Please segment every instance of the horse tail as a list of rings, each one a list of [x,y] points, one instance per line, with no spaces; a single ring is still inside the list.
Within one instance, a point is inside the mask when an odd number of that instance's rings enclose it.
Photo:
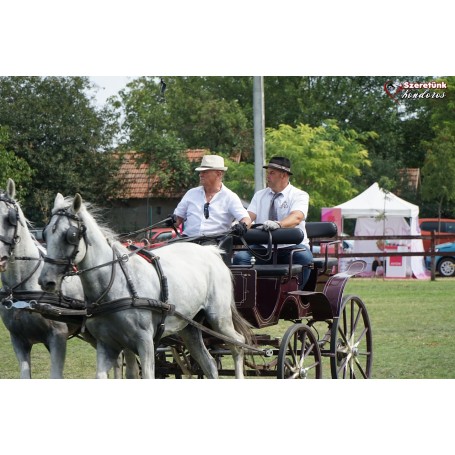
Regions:
[[[231,309],[233,322],[235,330],[242,335],[245,339],[245,344],[252,345],[255,343],[255,335],[253,331],[253,326],[246,320],[241,316],[236,307],[234,300],[232,300]]]

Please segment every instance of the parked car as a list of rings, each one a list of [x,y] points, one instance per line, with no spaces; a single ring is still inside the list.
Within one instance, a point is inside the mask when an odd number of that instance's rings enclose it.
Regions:
[[[436,244],[440,244],[450,242],[455,242],[455,219],[440,218],[423,218],[419,220],[419,224],[421,231],[422,236],[426,235],[430,235],[434,232],[436,234],[453,234],[453,236],[442,238],[444,239],[436,239]],[[424,250],[429,252],[431,245],[431,239],[430,238],[426,239],[423,239]]]
[[[353,250],[354,244],[354,240],[343,240],[342,243],[342,249],[344,253],[351,253]],[[320,243],[313,242],[312,247],[312,252],[316,254],[323,253],[325,253],[325,246],[324,244],[322,249]],[[332,244],[334,245],[329,245],[328,255],[334,255],[335,253],[336,244]]]
[[[434,249],[441,255],[435,256],[436,271],[443,277],[455,277],[455,242],[450,242],[438,245]],[[427,256],[425,258],[425,264],[427,269],[431,270],[431,257]]]
[[[45,243],[43,237],[43,229],[45,228],[31,228],[29,230],[32,235],[40,244],[44,244]]]
[[[162,228],[154,228],[150,230],[140,233],[142,234],[137,235],[135,239],[132,239],[134,245],[140,247],[144,247],[144,240],[147,240],[149,244],[149,248],[156,248],[165,244],[169,240],[178,236],[172,227],[164,227]]]

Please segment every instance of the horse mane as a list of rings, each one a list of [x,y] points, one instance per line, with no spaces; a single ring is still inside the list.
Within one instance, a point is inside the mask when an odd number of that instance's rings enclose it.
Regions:
[[[79,212],[82,217],[91,217],[107,240],[113,242],[118,241],[119,235],[112,229],[108,226],[103,218],[103,209],[93,203],[83,201],[81,208]],[[73,197],[68,196],[64,198],[64,203],[60,205],[54,207],[52,211],[52,215],[58,210],[65,208],[71,208],[73,201]]]

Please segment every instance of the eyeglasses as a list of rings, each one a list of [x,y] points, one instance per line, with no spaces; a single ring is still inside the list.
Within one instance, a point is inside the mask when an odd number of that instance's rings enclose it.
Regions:
[[[207,220],[209,217],[209,207],[210,203],[206,202],[208,203],[205,203],[203,208],[204,212],[204,215]]]

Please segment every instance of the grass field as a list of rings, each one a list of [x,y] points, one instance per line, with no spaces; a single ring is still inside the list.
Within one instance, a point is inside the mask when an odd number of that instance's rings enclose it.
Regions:
[[[436,379],[455,378],[455,279],[438,279],[434,282],[414,280],[390,280],[358,278],[350,280],[344,293],[357,294],[366,304],[371,322],[373,334],[373,378],[378,379]],[[67,359],[65,369],[65,377],[69,379],[95,378],[95,351],[87,343],[74,338],[68,344]],[[0,323],[0,379],[13,379],[19,377],[19,370],[6,328]],[[50,365],[48,353],[43,345],[35,345],[32,352],[32,378],[48,378]],[[281,337],[290,324],[284,321],[266,331],[274,336]],[[324,377],[330,376],[324,373]]]

